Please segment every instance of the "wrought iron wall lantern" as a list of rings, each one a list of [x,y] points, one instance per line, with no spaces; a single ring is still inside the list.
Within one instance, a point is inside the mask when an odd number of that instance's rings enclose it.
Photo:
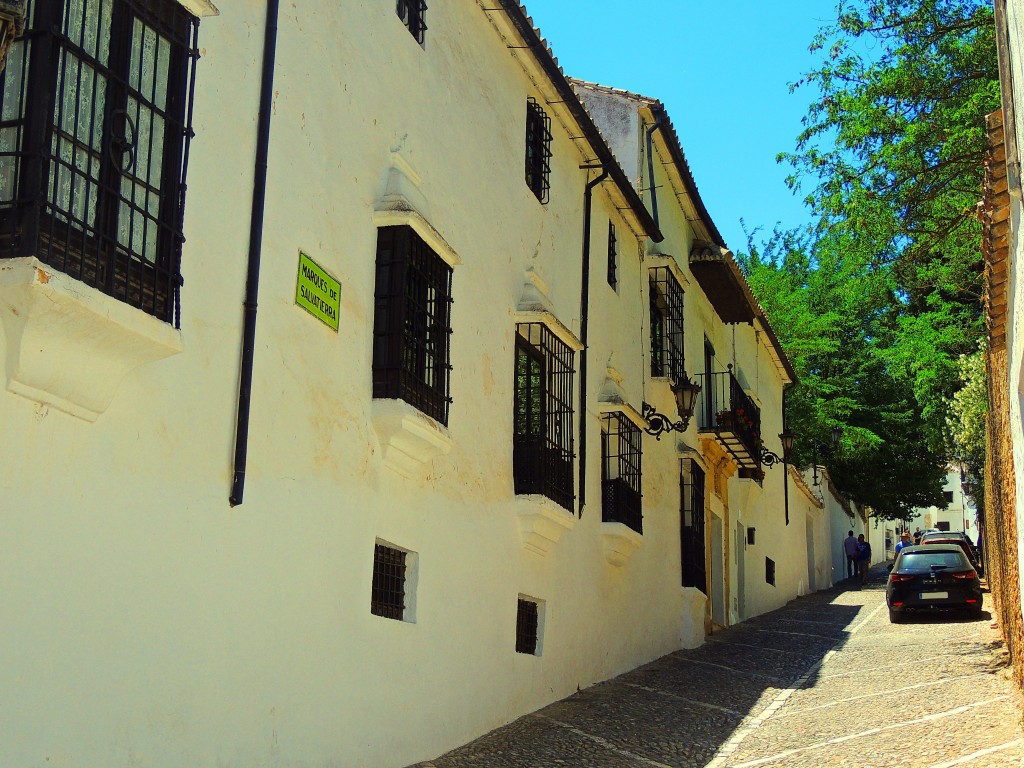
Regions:
[[[674,422],[667,416],[658,412],[655,407],[646,402],[642,403],[642,416],[649,424],[643,431],[659,440],[662,434],[672,431],[685,432],[693,415],[694,406],[697,396],[701,390],[701,386],[693,381],[684,372],[682,381],[673,389],[680,419]]]
[[[782,457],[767,449],[762,442],[761,447],[760,461],[763,465],[770,468],[779,463],[787,464],[795,441],[795,435],[788,429],[779,434],[779,438],[782,444]]]

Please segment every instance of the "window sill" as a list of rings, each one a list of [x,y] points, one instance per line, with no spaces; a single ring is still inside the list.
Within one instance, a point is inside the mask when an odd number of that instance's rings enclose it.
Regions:
[[[180,330],[47,266],[33,257],[0,260],[0,320],[6,340],[4,358],[7,391],[47,404],[86,421],[94,421],[108,408],[120,383],[131,370],[184,351]]]
[[[632,555],[643,543],[643,536],[621,523],[613,522],[601,522],[601,529],[605,558],[608,563],[616,567],[622,567],[628,562]]]
[[[541,556],[545,556],[552,551],[560,539],[562,534],[574,528],[577,522],[576,516],[545,496],[531,495],[516,497],[521,509],[517,512],[524,548]]]
[[[193,15],[199,18],[218,16],[220,12],[210,0],[176,0],[179,4]]]
[[[452,443],[448,430],[442,425],[403,400],[395,399],[374,399],[371,408],[372,423],[382,446],[385,465],[404,477],[412,477],[428,462],[451,451]]]

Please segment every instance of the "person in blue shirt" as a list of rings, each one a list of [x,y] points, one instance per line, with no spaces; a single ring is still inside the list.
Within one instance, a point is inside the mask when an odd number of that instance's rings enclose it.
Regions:
[[[865,539],[864,534],[858,535],[857,550],[857,563],[860,582],[862,585],[866,582],[871,556],[871,548],[869,543]]]
[[[901,534],[901,540],[896,544],[895,549],[895,555],[898,556],[902,549],[908,546],[912,545],[909,532],[905,531]]]

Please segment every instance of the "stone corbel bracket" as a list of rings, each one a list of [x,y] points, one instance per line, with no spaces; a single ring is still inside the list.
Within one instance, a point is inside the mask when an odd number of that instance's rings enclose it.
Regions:
[[[180,331],[162,321],[105,294],[31,257],[0,260],[0,320],[5,338],[4,367],[7,391],[46,404],[82,419],[94,422],[109,406],[120,383],[131,370],[184,351]]]
[[[541,556],[545,556],[552,551],[564,533],[574,528],[577,522],[577,517],[546,497],[537,495],[519,496],[516,501],[520,507],[517,514],[523,544],[526,549]]]
[[[601,527],[604,555],[607,562],[613,566],[620,567],[626,565],[633,554],[643,543],[643,536],[622,523],[614,522],[602,522]]]
[[[411,478],[429,461],[449,453],[452,447],[452,440],[448,431],[445,427],[403,400],[393,399],[374,399],[371,406],[371,419],[382,448],[384,464],[402,476]]]

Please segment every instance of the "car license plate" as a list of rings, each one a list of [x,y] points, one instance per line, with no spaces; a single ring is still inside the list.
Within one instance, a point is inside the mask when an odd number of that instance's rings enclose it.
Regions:
[[[920,595],[920,599],[944,599],[948,598],[948,592],[921,592]]]

